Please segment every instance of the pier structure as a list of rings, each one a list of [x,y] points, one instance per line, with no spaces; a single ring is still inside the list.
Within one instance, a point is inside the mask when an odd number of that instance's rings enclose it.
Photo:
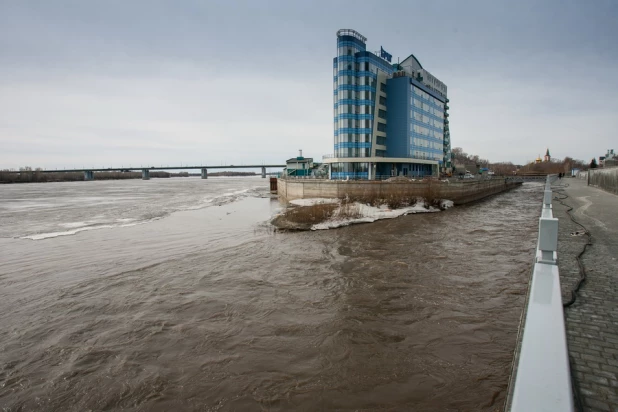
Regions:
[[[455,205],[468,203],[521,186],[523,182],[512,182],[502,178],[497,178],[478,180],[468,180],[454,181],[431,179],[419,180],[407,179],[391,181],[360,180],[299,179],[282,177],[277,182],[277,190],[280,199],[285,202],[292,200],[306,198],[336,198],[340,199],[347,198],[388,198],[388,196],[405,194],[412,196],[436,199],[447,199],[453,201]]]

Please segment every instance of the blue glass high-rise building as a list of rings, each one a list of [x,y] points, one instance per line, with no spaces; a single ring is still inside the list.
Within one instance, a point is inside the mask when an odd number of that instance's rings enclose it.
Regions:
[[[373,179],[388,176],[415,176],[436,175],[440,172],[449,172],[451,167],[451,154],[446,85],[428,72],[412,54],[400,63],[393,64],[391,56],[381,46],[379,52],[366,51],[366,38],[354,30],[342,29],[337,32],[337,55],[333,60],[334,90],[334,150],[332,155],[325,156],[324,162],[330,165],[329,174],[332,179]]]

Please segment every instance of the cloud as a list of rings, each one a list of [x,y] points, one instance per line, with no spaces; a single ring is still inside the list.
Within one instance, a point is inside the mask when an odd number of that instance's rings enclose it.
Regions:
[[[79,160],[101,168],[111,163],[250,162],[281,162],[303,148],[306,155],[317,158],[332,151],[332,59],[335,53],[335,31],[341,27],[354,28],[367,36],[370,51],[382,46],[398,59],[414,53],[425,67],[449,86],[452,143],[485,158],[523,163],[549,147],[553,155],[589,159],[611,148],[616,121],[618,82],[613,74],[618,58],[616,17],[618,4],[599,0],[594,7],[576,2],[435,1],[427,2],[392,1],[387,8],[372,2],[350,2],[218,1],[120,1],[92,2],[56,1],[3,2],[0,6],[0,146],[0,167],[38,166],[61,167]]]

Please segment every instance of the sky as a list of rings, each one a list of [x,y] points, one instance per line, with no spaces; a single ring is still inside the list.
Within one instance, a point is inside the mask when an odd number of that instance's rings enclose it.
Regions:
[[[590,160],[618,147],[618,2],[613,0],[423,1],[280,1],[40,0],[0,0],[0,169],[28,166],[45,168],[199,164],[211,165],[280,163],[302,151],[317,161],[333,151],[332,60],[336,53],[336,30],[351,28],[367,37],[368,50],[386,49],[396,61],[413,53],[425,68],[448,86],[452,146],[493,161],[530,162],[549,148],[552,157]]]

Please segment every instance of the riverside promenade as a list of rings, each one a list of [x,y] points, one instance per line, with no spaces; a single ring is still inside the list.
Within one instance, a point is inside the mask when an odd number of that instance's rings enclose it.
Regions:
[[[581,260],[586,270],[587,278],[577,293],[575,302],[564,309],[567,339],[576,410],[589,411],[618,411],[618,196],[587,185],[585,180],[571,178],[553,181],[552,189],[554,193],[553,209],[555,217],[559,218],[559,267],[564,303],[571,301],[571,291],[581,277],[576,257],[589,240],[580,227],[567,216],[567,205],[573,208],[571,212],[576,221],[584,225],[591,236],[591,243]]]

